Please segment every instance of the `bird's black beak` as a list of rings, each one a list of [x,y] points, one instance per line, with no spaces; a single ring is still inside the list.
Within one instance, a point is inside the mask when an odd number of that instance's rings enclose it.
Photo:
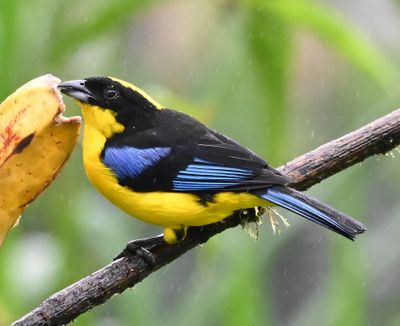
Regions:
[[[94,99],[92,94],[89,90],[85,85],[86,81],[84,80],[72,80],[74,81],[69,81],[63,82],[58,85],[58,88],[62,93],[67,95],[77,100],[85,103],[89,103],[89,99]]]

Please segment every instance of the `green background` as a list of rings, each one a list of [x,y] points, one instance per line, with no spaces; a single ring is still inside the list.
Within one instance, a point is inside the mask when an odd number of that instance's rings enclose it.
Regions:
[[[0,0],[0,99],[4,98],[25,82],[45,73],[51,73],[64,80],[77,79],[97,75],[115,76],[135,83],[164,105],[186,112],[251,148],[276,166],[387,113],[399,106],[400,1],[223,0],[215,1],[102,1]],[[274,236],[266,218],[257,242],[239,228],[225,232],[149,277],[135,288],[115,297],[76,319],[76,325],[400,325],[400,223],[398,150],[391,155],[371,158],[313,187],[310,193],[357,218],[367,225],[369,231],[354,243],[281,210],[290,221],[291,227]],[[160,233],[160,228],[144,224],[127,216],[103,199],[88,182],[82,170],[81,140],[59,178],[25,212],[19,226],[11,232],[0,251],[0,325],[5,325],[31,310],[50,295],[109,263],[129,240]],[[67,98],[67,115],[80,114],[77,106]]]

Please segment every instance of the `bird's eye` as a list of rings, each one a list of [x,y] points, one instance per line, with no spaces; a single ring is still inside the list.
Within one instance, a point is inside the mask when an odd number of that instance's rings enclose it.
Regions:
[[[112,88],[109,88],[104,90],[103,95],[106,100],[112,100],[118,97],[119,93],[118,91]]]

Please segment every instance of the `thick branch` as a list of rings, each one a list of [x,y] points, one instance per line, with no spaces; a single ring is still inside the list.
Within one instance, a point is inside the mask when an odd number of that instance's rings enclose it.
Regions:
[[[222,222],[215,224],[190,229],[187,238],[177,245],[160,244],[150,249],[155,260],[153,265],[139,255],[129,255],[115,261],[103,268],[55,294],[46,300],[35,309],[17,321],[12,325],[56,325],[68,323],[84,312],[106,301],[113,295],[133,286],[155,271],[169,263],[196,246],[207,241],[211,237],[229,228],[237,226],[240,222],[240,215],[236,213]],[[281,172],[290,176],[293,180],[292,187],[301,190],[306,189],[326,178],[347,168],[375,154],[383,154],[391,150],[400,144],[400,108],[390,114],[336,140],[330,142],[294,160],[279,168]]]

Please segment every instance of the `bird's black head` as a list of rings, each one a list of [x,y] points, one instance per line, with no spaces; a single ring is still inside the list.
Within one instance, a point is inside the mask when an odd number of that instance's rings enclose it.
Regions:
[[[161,109],[160,105],[139,88],[127,82],[113,78],[107,77],[92,77],[81,80],[68,81],[60,83],[58,87],[61,92],[75,99],[82,106],[89,106],[113,111],[116,115],[117,120],[123,122],[134,119],[151,115],[156,110]]]

